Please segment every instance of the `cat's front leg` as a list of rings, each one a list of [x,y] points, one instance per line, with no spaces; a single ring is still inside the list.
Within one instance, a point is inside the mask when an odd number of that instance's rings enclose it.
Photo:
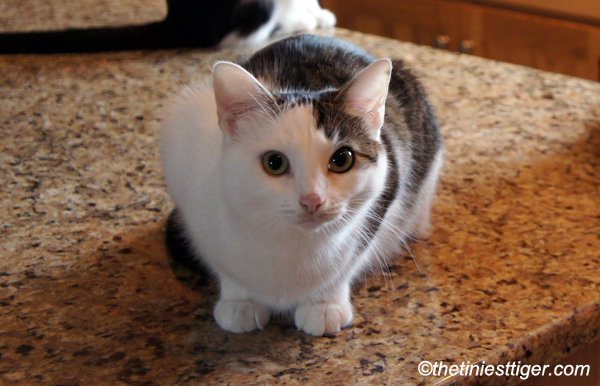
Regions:
[[[250,332],[256,329],[262,329],[269,321],[271,312],[269,308],[253,299],[248,292],[248,291],[231,279],[219,275],[219,279],[221,290],[220,297],[214,309],[214,316],[217,323],[222,329],[236,333]]]
[[[300,305],[295,312],[295,323],[298,328],[309,334],[316,336],[320,336],[339,332],[342,328],[350,324],[353,316],[352,307],[350,300],[350,287],[349,283],[343,283],[342,285],[330,290],[316,298],[308,300]]]

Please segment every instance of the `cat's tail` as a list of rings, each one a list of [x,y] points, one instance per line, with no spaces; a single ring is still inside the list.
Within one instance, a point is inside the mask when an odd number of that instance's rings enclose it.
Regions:
[[[81,53],[175,48],[190,47],[208,47],[216,45],[226,34],[229,24],[222,21],[227,19],[234,2],[230,0],[220,2],[208,1],[167,0],[168,13],[165,19],[155,22],[141,25],[118,27],[104,27],[84,29],[70,29],[59,31],[38,31],[0,34],[0,54],[16,54],[31,53],[42,54],[65,53]]]
[[[168,13],[164,20],[142,25],[121,27],[108,27],[84,29],[69,29],[64,31],[4,33],[0,33],[0,54],[18,54],[29,53],[42,54],[65,53],[81,53],[136,50],[181,48],[205,48],[217,45],[226,34],[232,31],[239,31],[245,36],[257,29],[270,18],[271,8],[261,2],[243,2],[238,6],[239,1],[233,0],[208,1],[203,0],[167,0]]]
[[[82,53],[162,48],[168,45],[166,30],[163,22],[130,27],[108,28],[74,29],[60,31],[40,32],[6,33],[0,34],[0,54],[22,54],[26,53],[47,54],[72,52],[73,53]]]

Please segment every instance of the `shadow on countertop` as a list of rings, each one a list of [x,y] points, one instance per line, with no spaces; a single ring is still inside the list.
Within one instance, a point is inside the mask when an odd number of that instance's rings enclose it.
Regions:
[[[4,325],[1,333],[3,337],[0,349],[0,373],[12,373],[11,368],[30,363],[28,374],[19,373],[30,381],[37,380],[53,384],[100,384],[106,381],[111,383],[176,384],[201,378],[222,366],[228,367],[239,362],[241,366],[256,366],[257,357],[291,368],[301,354],[305,356],[314,339],[297,331],[293,326],[274,323],[264,330],[246,334],[231,334],[220,329],[213,320],[212,307],[218,294],[212,283],[185,280],[178,282],[171,270],[164,246],[163,227],[154,227],[143,234],[118,236],[91,256],[79,256],[79,263],[63,277],[51,277],[31,271],[14,285],[18,290],[14,297],[3,304],[4,311],[14,315],[3,320],[19,320],[21,325]],[[290,340],[299,342],[291,351],[280,344]]]

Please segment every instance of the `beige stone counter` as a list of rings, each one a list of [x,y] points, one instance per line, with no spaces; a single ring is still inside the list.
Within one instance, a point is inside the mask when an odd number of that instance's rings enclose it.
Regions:
[[[550,363],[599,338],[600,314],[600,84],[340,30],[334,32],[379,57],[404,58],[422,79],[439,116],[446,147],[446,163],[434,208],[431,238],[411,245],[420,270],[409,256],[398,256],[388,273],[367,277],[354,291],[355,318],[352,326],[333,337],[313,338],[282,322],[271,323],[265,330],[238,336],[218,329],[210,314],[217,294],[212,286],[178,279],[170,268],[164,246],[163,232],[166,218],[172,206],[164,186],[157,145],[160,120],[168,99],[182,84],[207,73],[214,60],[235,58],[239,53],[195,50],[44,56],[0,56],[0,216],[0,384],[92,385],[297,384],[378,384],[427,385],[453,381],[418,375],[417,366],[422,360],[495,364],[514,360],[529,364]],[[518,377],[456,377],[458,384],[516,384]]]
[[[167,15],[167,7],[166,0],[25,0],[1,0],[0,5],[0,32],[54,31],[72,28],[114,27],[144,24],[162,20]]]

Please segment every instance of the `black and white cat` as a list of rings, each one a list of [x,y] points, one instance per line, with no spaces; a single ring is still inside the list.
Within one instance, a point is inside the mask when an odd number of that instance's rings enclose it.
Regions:
[[[162,128],[162,151],[167,187],[178,208],[170,218],[169,230],[182,230],[180,237],[189,241],[197,259],[217,276],[221,295],[214,311],[215,320],[224,329],[235,332],[245,332],[264,327],[273,313],[293,312],[297,327],[312,335],[333,334],[351,322],[350,285],[363,270],[383,264],[401,252],[409,235],[423,235],[428,228],[430,207],[442,161],[442,148],[439,129],[422,87],[400,61],[376,60],[361,50],[339,39],[305,35],[275,41],[243,63],[220,62],[215,64],[212,77],[185,89],[172,106]]]
[[[10,33],[0,34],[0,53],[32,53],[83,52],[114,51],[137,49],[159,49],[179,47],[244,46],[259,45],[275,34],[285,35],[301,31],[333,27],[336,22],[335,14],[321,8],[317,0],[167,0],[168,13],[165,20],[150,24],[130,27],[79,29],[72,29],[64,31],[44,32]]]

